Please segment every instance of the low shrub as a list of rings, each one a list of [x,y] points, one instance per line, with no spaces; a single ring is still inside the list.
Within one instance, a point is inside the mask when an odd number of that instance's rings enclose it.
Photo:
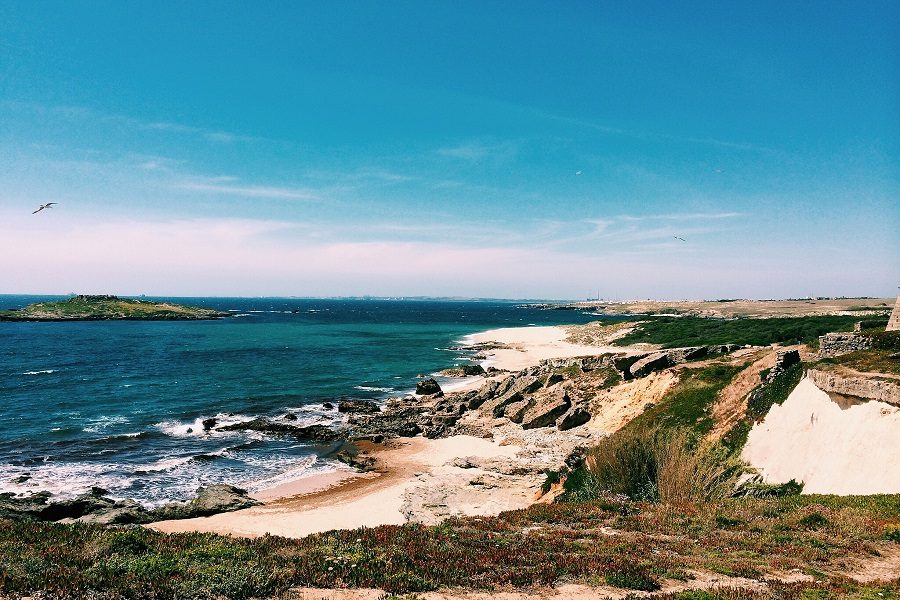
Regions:
[[[586,457],[578,496],[583,497],[600,492],[624,495],[633,500],[658,501],[673,503],[708,501],[729,497],[733,494],[739,477],[746,469],[745,465],[732,456],[721,446],[700,442],[693,432],[684,428],[665,429],[649,426],[625,428],[615,433],[590,451]]]

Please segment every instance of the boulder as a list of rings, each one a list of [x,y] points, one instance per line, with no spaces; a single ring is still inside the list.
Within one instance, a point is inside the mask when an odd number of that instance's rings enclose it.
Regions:
[[[216,418],[209,418],[202,421],[203,431],[209,431],[214,428],[218,421]]]
[[[196,498],[186,503],[170,503],[148,512],[153,520],[192,518],[237,510],[261,504],[247,495],[245,490],[226,484],[216,484],[198,487]]]
[[[652,353],[642,353],[644,354],[622,355],[618,355],[613,358],[613,365],[622,375],[623,379],[628,380],[633,379],[630,368],[637,362],[650,355]]]
[[[361,413],[372,414],[381,412],[381,409],[377,403],[367,400],[341,400],[338,404],[338,412],[343,413]]]
[[[533,406],[534,402],[531,398],[525,399],[510,404],[506,406],[503,414],[513,422],[516,423],[521,423],[527,411]]]
[[[558,389],[554,392],[546,395],[536,396],[534,405],[525,413],[521,424],[524,429],[530,429],[549,426],[555,424],[558,418],[568,411],[571,405],[571,401],[565,390]]]
[[[586,423],[591,419],[591,414],[582,407],[576,406],[569,410],[558,422],[557,426],[561,431],[565,431],[577,427]]]
[[[482,375],[485,373],[484,369],[479,365],[462,365],[451,368],[441,371],[441,374],[448,377],[462,377]]]
[[[638,378],[643,377],[652,372],[664,369],[672,365],[673,363],[668,352],[657,352],[644,357],[633,363],[629,368],[629,372],[632,378]]]
[[[332,441],[341,437],[341,433],[323,425],[317,424],[301,427],[281,422],[273,421],[260,417],[251,420],[220,427],[218,431],[256,431],[264,433],[279,435],[288,435],[304,441]]]
[[[708,355],[710,351],[710,348],[706,346],[700,346],[696,347],[691,347],[679,348],[671,350],[667,353],[672,364],[677,364],[700,359]]]
[[[432,378],[428,378],[417,382],[415,392],[418,395],[432,395],[442,393],[442,391],[438,383]]]
[[[548,376],[546,381],[544,387],[548,388],[555,384],[560,382],[564,380],[564,376],[559,373],[553,373]]]

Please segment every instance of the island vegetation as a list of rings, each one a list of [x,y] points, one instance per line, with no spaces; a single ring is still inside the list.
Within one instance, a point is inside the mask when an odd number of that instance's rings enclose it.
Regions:
[[[212,309],[185,306],[169,302],[157,302],[140,299],[121,298],[113,295],[75,295],[64,300],[34,303],[20,309],[0,310],[0,321],[76,321],[99,320],[201,320],[227,317],[228,313]]]

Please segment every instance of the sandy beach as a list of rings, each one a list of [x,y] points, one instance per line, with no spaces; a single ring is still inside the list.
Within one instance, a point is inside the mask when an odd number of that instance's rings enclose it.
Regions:
[[[538,326],[495,329],[467,336],[465,342],[471,344],[501,344],[507,347],[486,350],[483,354],[487,357],[483,363],[485,367],[491,366],[501,369],[516,371],[535,365],[544,359],[595,355],[626,352],[626,349],[620,346],[575,344],[567,341],[569,330],[566,326]]]
[[[492,441],[469,436],[456,436],[434,440],[422,438],[401,438],[382,447],[371,445],[362,448],[374,453],[377,463],[375,472],[311,477],[294,483],[295,489],[282,488],[282,492],[296,494],[275,500],[269,492],[258,496],[269,500],[265,505],[201,518],[155,522],[149,526],[162,532],[182,532],[191,531],[212,532],[245,537],[255,537],[266,534],[297,537],[330,530],[406,523],[408,517],[403,513],[404,493],[417,482],[419,476],[428,473],[462,471],[463,469],[446,464],[459,457],[490,458],[514,456],[521,448],[512,445],[502,446]],[[465,514],[492,514],[495,508],[502,510],[524,507],[527,503],[514,501],[508,506],[466,506],[461,512]],[[526,496],[533,497],[533,491],[529,490]]]

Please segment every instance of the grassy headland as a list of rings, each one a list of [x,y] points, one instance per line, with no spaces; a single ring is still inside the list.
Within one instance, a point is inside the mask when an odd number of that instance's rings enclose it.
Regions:
[[[16,594],[45,589],[47,597],[136,598],[259,598],[287,592],[291,587],[373,587],[400,594],[449,587],[485,589],[540,586],[571,582],[653,591],[667,580],[688,581],[703,572],[761,580],[768,575],[794,572],[810,576],[807,582],[786,587],[786,597],[825,597],[828,590],[865,588],[844,578],[848,562],[875,558],[879,552],[895,551],[899,536],[900,496],[843,497],[794,496],[774,499],[738,499],[677,505],[606,499],[536,506],[491,517],[452,519],[432,528],[414,524],[328,532],[297,540],[275,537],[236,539],[210,534],[163,534],[140,528],[106,529],[98,526],[0,522],[0,593]],[[873,593],[900,594],[900,578],[891,582],[867,587]]]
[[[615,340],[614,344],[624,346],[639,343],[655,344],[667,348],[714,344],[769,345],[773,343],[788,344],[804,343],[817,345],[819,336],[829,332],[852,331],[854,324],[860,318],[852,316],[827,316],[723,319],[687,316],[683,317],[657,317],[642,322],[630,333]]]
[[[182,320],[215,319],[229,315],[212,309],[190,307],[172,303],[120,298],[107,295],[79,295],[60,301],[35,303],[18,310],[0,310],[0,321],[64,321],[87,320]]]

